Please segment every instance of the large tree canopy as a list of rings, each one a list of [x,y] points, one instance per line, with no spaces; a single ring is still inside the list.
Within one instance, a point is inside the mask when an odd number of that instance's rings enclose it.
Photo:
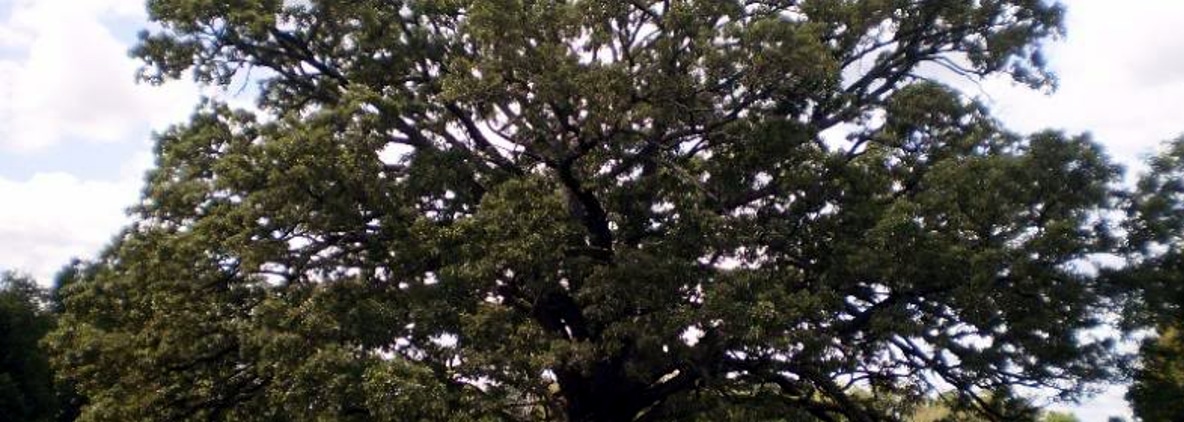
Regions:
[[[701,419],[889,421],[912,413],[909,404],[938,389],[953,388],[949,406],[1011,421],[1033,413],[1008,395],[1015,386],[1046,388],[1072,397],[1086,382],[1106,377],[1107,346],[1077,335],[1095,324],[1101,291],[1084,264],[1115,243],[1103,219],[1118,171],[1089,139],[1048,132],[1025,137],[1007,131],[965,94],[922,77],[940,68],[971,79],[1003,74],[1038,89],[1054,85],[1039,56],[1041,42],[1060,33],[1061,7],[1038,0],[414,0],[298,1],[152,0],[147,3],[155,25],[134,52],[147,63],[141,76],[151,82],[190,76],[218,86],[260,81],[258,112],[238,111],[213,101],[157,139],[156,162],[132,226],[65,293],[65,322],[52,338],[58,361],[89,399],[83,420],[519,420],[620,421]]]

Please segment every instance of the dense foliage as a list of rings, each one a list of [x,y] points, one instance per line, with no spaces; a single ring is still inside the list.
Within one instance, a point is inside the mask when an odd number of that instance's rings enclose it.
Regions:
[[[714,0],[414,0],[302,1],[150,0],[154,25],[134,53],[147,63],[141,76],[152,83],[190,75],[205,83],[225,85],[244,79],[261,81],[256,113],[208,101],[185,123],[157,136],[156,161],[133,225],[64,292],[64,323],[51,335],[56,364],[89,399],[82,420],[525,420],[626,421],[702,419],[891,421],[912,414],[920,399],[948,386],[948,408],[994,420],[1025,420],[1037,415],[1011,395],[1016,386],[1047,389],[1072,398],[1087,382],[1109,377],[1108,344],[1077,335],[1096,324],[1104,291],[1088,270],[1090,257],[1116,248],[1110,229],[1100,216],[1111,209],[1118,170],[1088,138],[1048,132],[1022,137],[999,126],[985,107],[923,75],[941,68],[970,79],[1003,74],[1038,89],[1053,86],[1040,57],[1040,43],[1060,33],[1061,8],[1040,0]]]
[[[37,342],[51,329],[52,320],[42,309],[44,298],[43,293],[31,279],[9,272],[2,272],[0,276],[0,415],[5,415],[6,419],[17,421],[48,421],[53,417],[56,406],[52,377],[47,356]]]

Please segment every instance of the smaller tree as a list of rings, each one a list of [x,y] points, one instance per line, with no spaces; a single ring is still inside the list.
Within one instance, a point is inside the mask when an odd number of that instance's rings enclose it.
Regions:
[[[1181,337],[1180,327],[1169,327],[1159,337],[1146,341],[1140,350],[1141,366],[1134,372],[1134,381],[1127,394],[1127,398],[1131,403],[1136,415],[1145,422],[1167,422],[1184,420],[1184,380],[1184,341]]]
[[[39,344],[40,339],[52,328],[53,320],[44,307],[47,295],[31,278],[12,272],[2,272],[0,276],[0,414],[8,421],[50,421],[55,414],[56,404],[52,373],[46,355]]]
[[[911,416],[902,419],[912,422],[988,422],[994,420],[980,413],[964,410],[965,406],[959,403],[962,399],[948,394],[929,401],[914,409]],[[1026,420],[1040,422],[1081,422],[1072,413],[1043,410],[1038,406],[1027,399],[1010,394],[995,394],[987,397],[989,405],[998,414],[1007,414],[1014,418],[1009,420]]]
[[[1127,230],[1128,234],[1127,252],[1130,268],[1111,275],[1115,287],[1129,293],[1125,304],[1125,322],[1129,330],[1155,328],[1160,336],[1147,339],[1140,350],[1136,367],[1132,372],[1133,382],[1127,396],[1137,417],[1145,422],[1174,421],[1184,420],[1184,368],[1184,339],[1180,336],[1184,325],[1184,283],[1180,282],[1184,274],[1184,135],[1166,144],[1161,153],[1148,161],[1149,171],[1141,177],[1128,203]]]
[[[54,289],[42,289],[31,277],[13,272],[0,272],[0,420],[8,422],[35,421],[51,421],[68,422],[77,420],[86,401],[73,384],[56,376],[49,363],[49,352],[41,341],[58,323],[58,315],[64,311],[63,294],[68,290],[63,288],[80,276],[83,268],[82,262],[76,261],[61,271],[55,280]]]

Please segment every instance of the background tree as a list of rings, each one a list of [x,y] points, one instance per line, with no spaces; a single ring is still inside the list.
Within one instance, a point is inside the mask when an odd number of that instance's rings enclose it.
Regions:
[[[1133,381],[1127,395],[1135,414],[1144,422],[1171,422],[1184,418],[1184,405],[1180,402],[1184,394],[1184,344],[1179,336],[1179,328],[1165,328],[1158,336],[1145,342],[1140,351],[1140,366],[1134,373]]]
[[[952,412],[942,401],[938,400],[926,404],[918,408],[911,417],[906,419],[911,422],[987,422],[991,420],[979,414],[967,412]],[[1042,411],[1028,403],[1027,417],[1042,422],[1081,422],[1078,418],[1070,413],[1050,411]]]
[[[52,316],[46,308],[47,294],[31,278],[12,272],[0,272],[0,415],[4,415],[4,420],[13,422],[67,420],[68,416],[58,420],[59,409],[55,385],[47,354],[39,342],[51,329],[54,321]]]
[[[1042,418],[1042,422],[1079,422],[1080,420],[1075,416],[1073,414],[1061,412],[1046,412]]]
[[[1141,178],[1128,204],[1128,229],[1130,233],[1127,251],[1132,267],[1112,276],[1117,280],[1116,284],[1128,292],[1125,303],[1125,320],[1128,330],[1154,329],[1157,334],[1145,340],[1140,350],[1137,364],[1133,371],[1133,383],[1127,395],[1136,416],[1147,422],[1174,421],[1184,418],[1184,406],[1180,399],[1184,394],[1184,341],[1180,337],[1180,330],[1184,325],[1184,136],[1165,144],[1162,152],[1148,161],[1148,170]]]
[[[795,1],[587,0],[252,1],[152,0],[147,5],[158,30],[145,32],[135,54],[147,62],[141,76],[152,83],[189,74],[204,83],[226,85],[247,74],[260,83],[257,114],[207,101],[188,122],[157,136],[156,162],[134,222],[66,294],[64,324],[53,334],[57,363],[90,399],[83,420],[523,420],[634,421],[792,414],[823,421],[897,420],[937,386],[954,386],[949,406],[997,420],[1035,417],[1006,399],[1014,386],[1047,388],[1072,398],[1087,381],[1108,377],[1108,344],[1084,341],[1102,299],[1096,280],[1077,265],[1114,244],[1100,213],[1109,209],[1118,171],[1089,139],[1048,132],[1025,137],[1003,130],[984,108],[953,89],[922,78],[923,70],[942,68],[972,79],[1002,73],[1037,89],[1053,85],[1040,57],[1040,43],[1061,32],[1061,7],[1038,0],[924,0]]]

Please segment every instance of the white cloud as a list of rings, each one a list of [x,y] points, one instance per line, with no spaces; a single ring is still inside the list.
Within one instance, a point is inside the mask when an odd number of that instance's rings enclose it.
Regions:
[[[143,144],[145,150],[120,158],[123,163],[118,180],[84,180],[67,173],[42,171],[21,180],[0,176],[0,268],[30,272],[43,283],[72,257],[92,257],[128,220],[123,211],[137,199],[143,173],[151,160],[144,135],[148,129],[159,129],[182,118],[190,112],[199,92],[192,83],[174,83],[162,88],[136,84],[133,79],[138,63],[127,56],[128,45],[125,41],[137,29],[112,27],[113,21],[141,25],[145,18],[143,0],[17,0],[0,3],[5,20],[0,20],[0,116],[0,154],[17,154],[35,161],[39,150],[69,142],[126,142]]]
[[[138,144],[142,149],[121,157],[118,180],[86,180],[67,172],[41,171],[18,180],[0,171],[0,268],[29,272],[44,284],[72,257],[92,258],[128,220],[124,210],[137,200],[144,171],[151,166],[153,158],[144,134],[186,119],[201,94],[221,98],[239,106],[250,106],[250,98],[235,97],[218,88],[200,89],[189,81],[174,82],[161,87],[135,84],[133,77],[139,62],[127,56],[129,36],[147,23],[143,0],[0,0],[0,29],[0,154],[16,154],[36,162],[42,152],[55,145],[68,147],[71,142],[117,142]]]
[[[159,127],[183,117],[190,111],[198,90],[190,83],[174,83],[161,87],[135,84],[133,76],[139,64],[127,55],[128,47],[104,23],[104,19],[143,20],[143,2],[136,0],[19,0],[12,4],[8,21],[0,22],[0,45],[23,52],[20,56],[0,59],[0,128],[0,150],[17,151],[33,151],[69,140],[82,140],[92,142],[117,142],[130,140],[150,127]],[[126,28],[129,34],[136,29]]]
[[[1180,112],[1184,109],[1184,38],[1178,35],[1184,25],[1184,3],[1176,0],[1146,0],[1117,3],[1091,0],[1068,1],[1068,36],[1048,49],[1051,65],[1061,78],[1060,90],[1052,97],[1016,87],[1001,79],[988,81],[982,86],[997,115],[1016,130],[1033,131],[1048,128],[1064,129],[1073,132],[1092,132],[1097,140],[1107,146],[1112,156],[1128,164],[1136,164],[1141,156],[1152,152],[1159,143],[1184,133],[1184,121]]]
[[[88,258],[93,256],[128,220],[123,210],[137,199],[139,186],[139,171],[127,171],[135,176],[119,182],[85,181],[65,173],[40,173],[27,180],[19,181],[0,178],[0,198],[4,199],[4,206],[0,206],[0,269],[16,269],[29,272],[42,283],[48,282],[56,271],[72,257]]]
[[[152,162],[143,134],[181,119],[191,111],[199,90],[191,83],[174,83],[162,88],[135,84],[133,77],[139,63],[127,56],[128,45],[125,41],[136,28],[112,28],[111,22],[142,23],[145,18],[143,0],[19,0],[2,4],[7,19],[0,22],[0,46],[8,55],[0,56],[0,154],[20,154],[36,161],[36,151],[67,142],[128,142],[144,144],[144,150],[122,158],[119,180],[84,180],[68,173],[42,171],[22,180],[0,177],[0,268],[27,271],[44,283],[72,257],[90,258],[128,221],[124,210],[137,199],[143,172]]]
[[[1132,414],[1124,397],[1127,389],[1123,386],[1114,386],[1108,388],[1101,394],[1077,406],[1059,405],[1051,406],[1051,410],[1074,413],[1082,422],[1106,422],[1111,417],[1120,417],[1128,420],[1132,420]]]

